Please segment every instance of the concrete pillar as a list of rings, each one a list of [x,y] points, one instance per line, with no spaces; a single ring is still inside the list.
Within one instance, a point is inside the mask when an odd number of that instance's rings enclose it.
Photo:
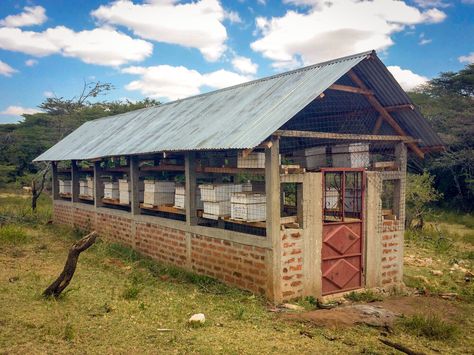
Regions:
[[[322,217],[323,209],[322,173],[305,173],[303,183],[303,196],[302,203],[303,209],[304,243],[303,268],[304,280],[303,278],[304,288],[303,295],[306,296],[322,297],[322,281],[321,258],[323,230],[323,221]]]
[[[59,198],[59,188],[58,173],[57,162],[53,161],[52,163],[51,161],[52,179],[52,199],[54,200],[58,200]]]
[[[79,200],[79,169],[76,160],[72,160],[71,163],[71,190],[72,194],[71,201],[74,202],[78,202]]]
[[[268,286],[269,298],[276,302],[280,302],[282,298],[281,286],[282,268],[281,264],[282,250],[280,230],[280,176],[279,153],[279,140],[273,137],[271,147],[265,149],[265,180],[266,202],[266,236],[271,242],[272,247],[271,260],[268,260]]]
[[[101,161],[95,161],[94,164],[94,205],[97,209],[97,207],[102,207],[103,205],[102,199],[104,195],[104,187],[101,176],[103,172],[103,170],[101,166]]]
[[[366,202],[365,221],[366,225],[365,256],[365,287],[369,288],[381,286],[382,257],[381,222],[381,200],[382,178],[379,172],[369,171],[366,174]]]
[[[186,221],[188,225],[197,225],[196,199],[196,165],[195,152],[186,152],[185,155],[185,201],[186,217]]]
[[[140,192],[139,169],[139,158],[136,156],[130,156],[129,160],[130,164],[129,163],[130,169],[130,193],[131,211],[132,215],[137,215],[141,214],[139,197],[140,195],[139,190]]]

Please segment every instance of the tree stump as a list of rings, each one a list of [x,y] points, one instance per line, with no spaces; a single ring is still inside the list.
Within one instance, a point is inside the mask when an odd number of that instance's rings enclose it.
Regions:
[[[43,297],[53,297],[57,298],[61,293],[69,284],[73,276],[76,269],[77,263],[80,253],[86,250],[95,243],[97,235],[95,231],[92,232],[73,244],[69,251],[67,259],[63,270],[59,276],[43,293]]]

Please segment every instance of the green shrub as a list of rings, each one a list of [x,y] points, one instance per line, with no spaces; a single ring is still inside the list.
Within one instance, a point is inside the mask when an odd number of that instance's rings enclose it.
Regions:
[[[428,316],[420,315],[415,315],[402,318],[399,322],[399,326],[405,331],[416,336],[420,336],[435,340],[450,340],[455,338],[459,332],[458,327],[452,324],[446,322],[437,316],[433,315]]]
[[[29,241],[29,237],[22,227],[10,224],[0,227],[0,242],[7,244],[12,244],[16,245],[19,244],[23,244]]]

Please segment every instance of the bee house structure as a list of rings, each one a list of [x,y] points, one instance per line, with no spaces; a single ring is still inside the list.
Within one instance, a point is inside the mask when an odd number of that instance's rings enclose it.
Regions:
[[[403,275],[403,259],[406,171],[407,159],[421,159],[429,152],[442,149],[444,145],[375,53],[371,51],[322,63],[204,94],[139,110],[86,122],[35,160],[48,161],[52,164],[54,222],[86,230],[96,230],[104,239],[130,247],[160,262],[180,267],[265,296],[276,303],[306,296],[321,298],[358,289],[380,287],[388,289],[401,284]],[[93,178],[93,184],[86,195],[80,193],[81,179]]]

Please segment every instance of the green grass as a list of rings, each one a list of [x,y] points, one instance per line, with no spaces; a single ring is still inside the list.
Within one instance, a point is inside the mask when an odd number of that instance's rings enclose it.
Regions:
[[[435,340],[439,340],[446,341],[455,339],[459,333],[459,328],[456,326],[447,322],[436,316],[431,315],[427,316],[419,314],[402,318],[398,323],[401,329],[413,335],[420,337],[420,336]]]
[[[470,213],[466,213],[446,210],[442,209],[436,209],[433,213],[427,216],[427,221],[445,222],[451,224],[460,224],[465,226],[471,229],[474,229],[474,214]]]
[[[267,354],[294,353],[303,354],[326,353],[336,354],[359,353],[387,353],[387,347],[378,341],[380,330],[363,326],[344,329],[322,328],[312,323],[283,319],[279,314],[271,312],[265,299],[226,285],[214,279],[158,263],[122,246],[98,241],[80,256],[75,275],[61,298],[45,300],[40,293],[61,273],[70,245],[81,236],[81,231],[66,227],[46,224],[50,217],[50,204],[46,198],[41,199],[36,217],[27,210],[28,200],[20,196],[5,196],[0,193],[0,215],[7,210],[12,220],[7,225],[17,233],[8,232],[9,237],[23,232],[27,237],[24,242],[13,244],[0,241],[0,353],[18,354],[29,353],[130,353],[252,354],[259,353]],[[452,321],[458,325],[460,334],[455,340],[436,340],[436,347],[443,353],[461,354],[473,346],[470,336],[474,326],[468,315],[474,311],[470,303],[463,303],[458,319]],[[414,350],[427,352],[432,346],[433,339],[404,330],[389,336],[395,341],[400,341]],[[204,326],[195,328],[189,326],[187,320],[194,313],[205,313],[206,319]],[[435,249],[412,244],[412,249],[435,258]],[[307,298],[301,301],[310,311],[318,304],[314,298]],[[442,254],[445,261],[451,256]],[[366,294],[366,301],[374,297]],[[428,274],[430,282],[434,278]]]
[[[0,244],[13,244],[17,245],[19,244],[23,244],[29,241],[29,237],[25,230],[21,227],[16,225],[8,224],[0,227]]]

